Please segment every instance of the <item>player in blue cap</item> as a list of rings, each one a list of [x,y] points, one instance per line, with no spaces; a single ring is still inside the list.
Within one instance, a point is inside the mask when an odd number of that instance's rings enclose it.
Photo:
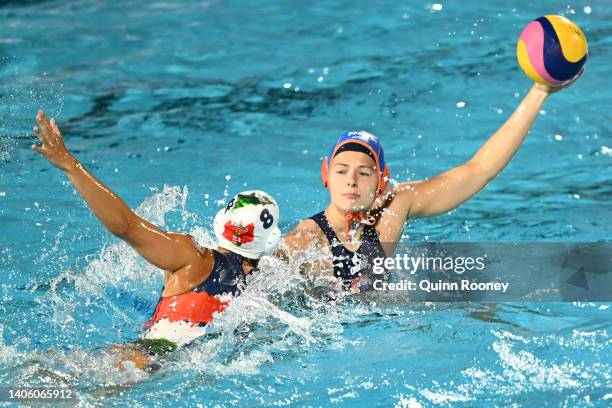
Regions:
[[[334,281],[340,283],[346,289],[357,291],[364,290],[367,284],[364,268],[367,264],[359,261],[386,256],[377,229],[379,215],[374,206],[375,199],[383,197],[389,181],[390,172],[385,163],[384,153],[377,137],[367,132],[360,130],[343,133],[323,161],[321,168],[321,177],[330,194],[331,203],[325,210],[301,222],[285,239],[285,246],[277,251],[277,255],[281,255],[289,250],[305,249],[314,243],[324,247],[329,246],[332,256]],[[317,264],[316,268],[323,271],[331,268]]]
[[[275,254],[281,256],[315,247],[323,249],[322,256],[316,265],[311,263],[310,275],[336,277],[331,280],[340,283],[346,289],[356,292],[369,288],[368,279],[373,259],[393,255],[394,247],[400,239],[407,219],[435,216],[449,212],[475,195],[506,166],[524,141],[542,106],[550,94],[570,84],[555,88],[539,84],[535,84],[511,116],[483,145],[472,158],[463,164],[429,179],[396,183],[391,188],[387,188],[391,173],[385,163],[383,150],[377,137],[363,130],[351,131],[342,134],[322,163],[321,172],[322,179],[330,194],[330,202],[324,211],[300,222],[286,237]]]

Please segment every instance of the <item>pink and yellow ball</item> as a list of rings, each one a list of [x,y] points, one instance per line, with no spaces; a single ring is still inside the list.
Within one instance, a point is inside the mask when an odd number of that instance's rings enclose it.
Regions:
[[[587,59],[588,53],[588,43],[583,33],[578,26],[565,17],[556,15],[548,15],[539,18],[528,24],[520,35],[517,46],[517,57],[521,68],[530,79],[549,86],[559,86],[573,79],[583,67]]]

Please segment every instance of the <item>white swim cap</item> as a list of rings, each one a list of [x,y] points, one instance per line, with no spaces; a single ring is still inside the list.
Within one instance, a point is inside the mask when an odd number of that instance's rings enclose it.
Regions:
[[[279,243],[281,235],[278,225],[279,210],[276,201],[264,191],[253,190],[239,193],[231,199],[226,207],[218,212],[214,220],[214,232],[219,242],[219,246],[245,257],[253,259],[258,259],[265,255],[270,255]]]

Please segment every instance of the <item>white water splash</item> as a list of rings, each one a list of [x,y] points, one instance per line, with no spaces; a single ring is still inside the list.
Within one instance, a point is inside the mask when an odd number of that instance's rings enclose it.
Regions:
[[[312,250],[301,258],[283,262],[271,257],[264,257],[260,263],[260,272],[249,277],[246,290],[229,305],[206,329],[214,338],[201,339],[177,352],[165,362],[162,370],[195,370],[219,376],[257,373],[264,365],[274,363],[275,355],[299,352],[324,339],[328,340],[332,348],[341,348],[350,342],[342,337],[344,321],[358,321],[360,312],[344,314],[334,306],[316,299],[301,290],[307,283],[307,279],[299,272],[299,263],[320,258],[320,253]],[[35,299],[41,312],[51,317],[50,321],[65,333],[93,333],[100,336],[116,337],[115,327],[134,327],[134,314],[110,294],[120,289],[126,292],[139,291],[140,296],[158,297],[145,290],[159,290],[161,286],[161,271],[145,262],[133,249],[123,242],[113,239],[113,242],[103,247],[98,254],[87,255],[84,271],[66,269],[52,280],[48,291]],[[29,371],[20,371],[26,385],[34,379],[33,373],[42,373],[50,378],[66,377],[68,382],[77,383],[76,377],[86,382],[115,385],[139,381],[142,372],[132,367],[125,372],[118,371],[113,358],[109,353],[89,352],[79,347],[80,341],[76,339],[76,348],[67,353],[53,352],[36,352],[21,356],[13,349],[0,345],[7,362],[24,361]],[[136,210],[139,215],[162,227],[166,226],[166,215],[175,211],[181,218],[184,231],[192,235],[201,246],[215,248],[216,242],[209,230],[199,222],[198,217],[185,210],[189,195],[187,188],[165,186],[161,191],[155,191]],[[98,308],[111,317],[113,327],[92,327],[83,320],[83,309]],[[290,309],[296,295],[303,297],[301,306],[296,316]],[[62,246],[62,236],[58,236],[56,245]],[[40,363],[30,363],[33,354]],[[55,369],[56,364],[64,368]]]
[[[64,100],[63,84],[57,83],[48,77],[47,72],[42,72],[35,61],[19,61],[12,57],[2,56],[2,63],[7,65],[0,72],[0,130],[0,161],[10,161],[13,150],[25,140],[28,145],[36,141],[36,137],[33,133],[32,128],[35,123],[35,114],[40,109],[44,110],[49,118],[58,118],[63,110]]]

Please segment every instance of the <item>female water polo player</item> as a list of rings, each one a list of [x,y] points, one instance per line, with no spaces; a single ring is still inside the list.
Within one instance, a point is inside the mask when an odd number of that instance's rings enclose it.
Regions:
[[[330,276],[335,276],[346,290],[361,291],[369,287],[367,276],[375,257],[391,256],[395,246],[401,237],[407,219],[434,216],[446,213],[456,208],[476,194],[501,172],[519,148],[549,95],[561,88],[535,83],[510,117],[482,146],[471,159],[459,166],[426,180],[400,183],[387,189],[390,171],[385,163],[383,150],[377,137],[364,131],[350,131],[341,136],[322,163],[321,176],[330,196],[330,202],[325,210],[300,222],[285,238],[276,255],[281,255],[320,246],[327,253],[326,261],[310,269],[316,274],[321,274],[320,268]]]
[[[182,233],[165,231],[138,216],[113,192],[84,168],[81,164],[67,149],[54,119],[48,120],[41,110],[36,117],[38,124],[33,130],[42,144],[31,146],[52,164],[62,170],[80,193],[93,213],[111,233],[125,241],[149,262],[164,271],[164,287],[152,317],[145,325],[146,330],[138,341],[116,347],[118,364],[124,361],[131,361],[139,368],[143,368],[158,356],[170,352],[204,334],[204,326],[212,320],[214,313],[223,311],[228,304],[226,296],[238,295],[246,283],[246,275],[256,270],[259,258],[273,251],[280,239],[280,231],[277,226],[279,213],[277,204],[272,197],[261,191],[248,191],[240,193],[231,199],[226,208],[218,212],[214,221],[214,230],[219,242],[219,249],[201,248],[191,236]]]

